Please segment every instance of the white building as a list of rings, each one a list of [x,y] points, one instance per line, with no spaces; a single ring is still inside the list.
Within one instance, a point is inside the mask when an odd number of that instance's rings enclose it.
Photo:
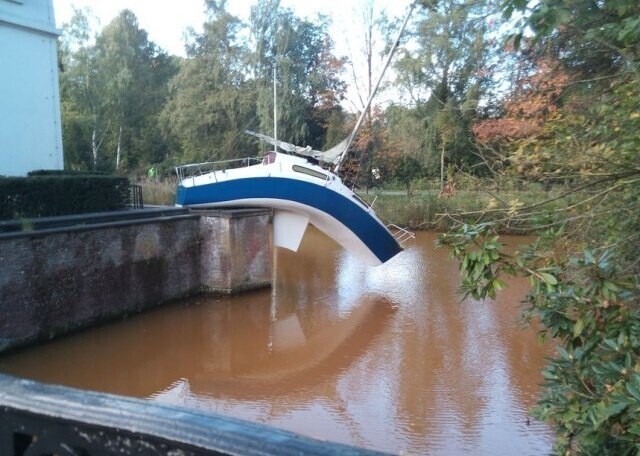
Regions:
[[[52,0],[0,0],[0,175],[19,176],[36,169],[63,169],[63,158],[57,52],[57,40],[59,33],[55,26]]]

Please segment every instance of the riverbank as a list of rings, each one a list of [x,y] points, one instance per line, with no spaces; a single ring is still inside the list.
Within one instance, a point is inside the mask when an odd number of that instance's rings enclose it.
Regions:
[[[360,193],[360,196],[372,205],[381,220],[414,230],[446,231],[458,223],[472,223],[495,222],[500,233],[507,234],[530,234],[534,231],[536,219],[522,219],[514,220],[512,216],[520,209],[551,200],[543,208],[547,210],[556,210],[569,204],[565,199],[553,199],[562,194],[560,190],[545,191],[538,189],[531,190],[514,190],[495,192],[480,190],[458,190],[444,196],[433,190],[416,191],[409,197],[406,192],[381,190],[367,193]]]
[[[494,189],[492,181],[475,180],[471,183],[465,183],[462,189],[457,189],[442,195],[435,185],[428,185],[428,189],[414,189],[409,196],[405,190],[390,189],[384,188],[357,192],[361,197],[373,206],[378,216],[387,224],[393,224],[415,230],[447,231],[458,222],[471,223],[496,222],[498,231],[504,234],[530,234],[534,231],[536,219],[524,219],[513,220],[512,216],[520,209],[552,199],[543,209],[554,210],[567,206],[569,202],[565,199],[555,199],[562,194],[562,189],[556,187],[546,191],[540,184],[512,185],[506,188]],[[176,181],[170,179],[140,181],[145,204],[173,206],[175,200]]]

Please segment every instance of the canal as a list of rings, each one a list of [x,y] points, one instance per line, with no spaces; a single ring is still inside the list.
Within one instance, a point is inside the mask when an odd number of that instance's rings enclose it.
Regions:
[[[363,266],[318,231],[309,229],[298,254],[277,248],[274,259],[274,288],[234,297],[199,297],[76,334],[0,358],[0,371],[45,382],[137,397],[252,420],[314,437],[393,453],[440,455],[470,454],[535,455],[550,453],[553,437],[550,427],[527,416],[540,391],[540,370],[550,349],[536,343],[536,328],[521,328],[518,303],[526,292],[526,281],[514,280],[495,302],[461,301],[457,294],[458,268],[445,251],[434,248],[435,233],[418,233],[416,242],[389,263],[373,269]],[[516,245],[518,238],[506,238]]]

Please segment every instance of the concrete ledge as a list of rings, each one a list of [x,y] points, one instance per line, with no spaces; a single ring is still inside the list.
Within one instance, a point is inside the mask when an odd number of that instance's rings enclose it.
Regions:
[[[185,208],[161,206],[135,210],[130,210],[90,213],[86,214],[51,217],[45,217],[21,220],[0,221],[0,238],[8,233],[31,233],[49,229],[91,226],[112,222],[137,221],[147,219],[156,219],[162,217],[172,217],[180,215],[186,215],[190,213],[189,209]]]
[[[190,208],[188,213],[204,216],[210,216],[226,218],[234,218],[253,217],[257,215],[268,215],[272,216],[272,209],[256,208],[237,208],[215,209],[205,209]]]
[[[317,440],[257,423],[144,400],[37,383],[0,374],[0,453],[4,456],[17,456],[27,454],[88,454],[103,455],[144,454],[197,456],[244,455],[264,456],[273,455],[291,456],[298,455],[339,455],[350,456],[383,454],[372,451],[331,442]],[[21,449],[15,441],[25,443]]]
[[[203,292],[227,294],[269,286],[271,282],[271,249],[268,226],[271,212],[267,210],[200,211],[193,213],[185,209],[170,210],[160,209],[154,212],[130,211],[81,217],[73,216],[58,220],[35,221],[43,229],[0,234],[0,352],[47,340],[57,336]],[[72,226],[60,227],[62,222],[71,222]]]

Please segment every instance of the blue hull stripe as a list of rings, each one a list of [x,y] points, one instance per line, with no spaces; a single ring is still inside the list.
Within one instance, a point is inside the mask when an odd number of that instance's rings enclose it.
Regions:
[[[185,205],[212,204],[235,200],[258,198],[268,198],[292,201],[312,207],[326,213],[343,224],[357,236],[382,263],[386,262],[402,250],[396,241],[386,228],[382,226],[365,210],[348,198],[324,187],[294,179],[266,177],[240,179],[191,187],[178,186],[176,200],[177,204]]]

